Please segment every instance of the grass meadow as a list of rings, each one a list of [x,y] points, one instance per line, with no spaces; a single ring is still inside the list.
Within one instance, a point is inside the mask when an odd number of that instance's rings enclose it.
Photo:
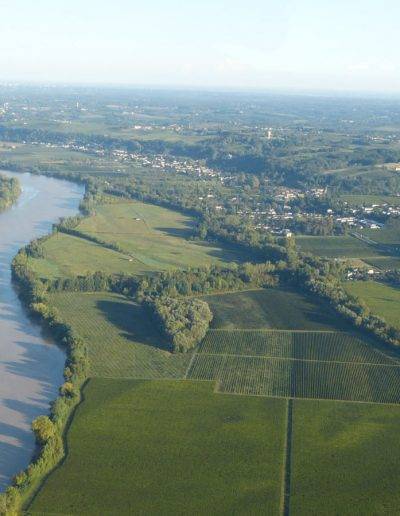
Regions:
[[[168,381],[140,381],[91,379],[84,389],[85,402],[79,406],[67,436],[68,454],[62,465],[51,474],[29,508],[29,514],[61,513],[66,514],[135,514],[139,515],[156,514],[279,514],[285,428],[285,400],[217,395],[213,393],[213,385],[208,382]]]
[[[347,291],[351,294],[357,296],[364,301],[373,313],[382,317],[386,320],[386,322],[400,329],[400,288],[379,282],[375,281],[356,281],[354,282],[346,282],[344,285]]]
[[[171,354],[166,347],[165,341],[155,328],[153,323],[144,312],[141,306],[120,295],[106,292],[94,293],[76,293],[64,292],[51,295],[50,299],[53,306],[57,309],[64,319],[86,343],[89,351],[90,369],[90,376],[140,378],[183,378],[190,359],[190,354]]]
[[[101,270],[109,274],[116,273],[131,273],[134,268],[127,255],[104,247],[96,243],[77,237],[61,233],[56,233],[44,243],[44,258],[29,258],[29,266],[42,278],[53,279],[63,277],[71,277],[79,275],[83,275]],[[146,267],[143,267],[143,273]]]
[[[110,273],[127,273],[135,275],[176,268],[184,268],[214,264],[229,264],[250,258],[228,246],[191,240],[194,228],[194,222],[192,218],[172,210],[153,205],[133,201],[113,203],[97,206],[95,215],[84,219],[77,228],[82,233],[109,243],[117,243],[122,252],[115,251],[98,244],[79,237],[62,234],[55,234],[44,243],[44,259],[30,259],[31,267],[43,278],[63,277],[96,272],[100,270]]]
[[[391,515],[398,514],[400,503],[400,494],[395,481],[400,477],[400,450],[398,444],[398,430],[400,423],[400,407],[379,405],[317,401],[294,400],[293,418],[290,514],[307,516],[312,515]]]

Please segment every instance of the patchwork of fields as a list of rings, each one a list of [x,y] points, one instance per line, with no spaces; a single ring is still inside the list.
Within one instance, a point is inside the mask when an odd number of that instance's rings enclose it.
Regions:
[[[400,362],[349,334],[337,332],[295,332],[223,330],[210,331],[191,363],[187,377],[194,379],[217,380],[217,392],[240,394],[282,397],[327,399],[383,403],[400,403]]]
[[[120,295],[109,293],[59,293],[50,295],[52,303],[88,345],[91,377],[146,379],[167,378],[185,378],[217,381],[217,392],[275,397],[325,399],[386,403],[400,403],[400,360],[364,338],[346,331],[328,310],[321,310],[317,319],[318,307],[301,294],[282,289],[269,289],[203,297],[209,302],[215,316],[211,330],[194,354],[171,354],[164,340],[140,305]],[[242,310],[242,304],[252,308]]]
[[[69,292],[51,294],[51,302],[88,345],[91,377],[84,390],[84,402],[78,408],[67,437],[69,451],[65,460],[47,479],[29,507],[29,514],[63,513],[70,514],[215,514],[350,514],[356,503],[363,514],[393,514],[398,501],[397,493],[392,493],[391,481],[398,476],[397,429],[400,419],[400,359],[350,330],[328,307],[316,304],[312,298],[286,288],[273,288],[204,296],[214,314],[212,327],[194,354],[170,354],[164,340],[140,305],[122,296],[106,292],[89,293]],[[135,225],[146,219],[153,227],[148,236],[144,227],[134,235],[120,235],[126,256],[75,236],[59,235],[66,241],[75,239],[92,250],[81,263],[98,270],[97,253],[103,253],[105,271],[122,270],[119,261],[136,268],[126,257],[134,255],[155,270],[194,262],[182,227],[163,241],[160,221],[136,212]],[[48,273],[55,277],[69,274],[57,252],[68,254],[69,245],[57,248],[54,237],[47,242]],[[80,230],[112,242],[112,227],[107,227],[107,216],[100,211],[92,218],[84,221]],[[173,253],[163,265],[156,253],[157,239]],[[119,207],[121,221],[133,215],[131,206]],[[366,476],[364,462],[367,452],[371,457],[371,469]],[[173,251],[171,238],[184,242]],[[36,262],[46,276],[46,264]]]
[[[316,255],[330,258],[347,259],[354,261],[363,262],[383,270],[400,267],[400,244],[392,243],[391,240],[394,236],[394,232],[384,230],[367,230],[361,231],[365,236],[378,243],[387,246],[387,251],[369,244],[352,236],[327,236],[323,237],[315,236],[296,236],[296,242],[300,250],[304,252],[308,252]]]

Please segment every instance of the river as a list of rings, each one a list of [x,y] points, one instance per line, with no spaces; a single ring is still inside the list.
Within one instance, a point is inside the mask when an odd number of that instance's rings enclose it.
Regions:
[[[5,175],[18,178],[22,188],[22,193],[17,203],[11,208],[0,214],[0,492],[6,487],[13,475],[26,467],[30,461],[35,447],[34,438],[30,428],[31,422],[37,416],[49,411],[49,402],[57,396],[58,388],[62,382],[62,374],[65,358],[64,351],[43,336],[39,326],[30,319],[21,304],[11,283],[10,266],[13,258],[19,249],[33,239],[46,234],[51,230],[52,224],[60,218],[76,214],[84,191],[82,186],[66,181],[28,174],[18,174],[0,171]]]

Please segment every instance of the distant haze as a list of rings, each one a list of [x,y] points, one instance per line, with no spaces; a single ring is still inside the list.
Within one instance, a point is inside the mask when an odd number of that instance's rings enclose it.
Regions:
[[[197,2],[185,0],[153,0],[146,2],[135,0],[5,0],[0,2],[0,81],[97,83],[141,85],[273,89],[345,90],[349,91],[400,92],[400,67],[399,36],[400,2],[395,0],[204,0]]]

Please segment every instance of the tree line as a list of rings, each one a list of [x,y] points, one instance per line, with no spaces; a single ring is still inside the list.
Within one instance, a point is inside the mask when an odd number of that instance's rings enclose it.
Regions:
[[[17,514],[21,508],[22,496],[29,492],[37,483],[57,465],[64,455],[63,433],[70,414],[79,401],[80,397],[80,389],[88,374],[89,364],[86,346],[83,340],[75,334],[70,326],[64,323],[61,316],[50,304],[47,297],[45,284],[29,269],[26,250],[22,249],[13,260],[12,267],[12,276],[18,288],[18,293],[32,315],[40,321],[51,333],[56,341],[64,345],[67,355],[64,371],[64,382],[60,388],[58,397],[52,402],[49,416],[40,416],[33,421],[32,426],[38,447],[38,451],[33,460],[26,469],[15,475],[12,485],[6,489],[5,493],[0,494],[0,514]]]

